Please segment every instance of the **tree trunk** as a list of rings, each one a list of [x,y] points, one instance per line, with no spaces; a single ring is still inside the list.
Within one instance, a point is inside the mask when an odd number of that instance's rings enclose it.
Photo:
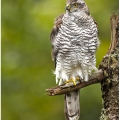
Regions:
[[[101,83],[102,97],[103,103],[103,108],[101,114],[100,120],[118,120],[119,118],[119,24],[118,15],[117,17],[114,13],[111,18],[111,45],[107,55],[104,57],[99,67],[99,69],[102,69],[105,77],[102,81]]]

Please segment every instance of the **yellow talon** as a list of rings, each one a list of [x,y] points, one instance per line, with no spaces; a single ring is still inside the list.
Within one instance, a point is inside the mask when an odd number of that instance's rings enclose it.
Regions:
[[[74,85],[76,85],[76,81],[75,80],[79,81],[81,79],[78,77],[76,77],[76,79],[71,78],[64,83],[66,84],[72,82],[73,82]]]
[[[74,79],[72,79],[72,81],[74,84],[75,86],[76,84],[76,83]]]
[[[66,84],[72,82],[73,82],[74,85],[76,85],[76,83],[74,79],[72,78],[68,80],[64,83]]]
[[[78,77],[76,77],[76,80],[79,81],[81,79]]]
[[[67,83],[72,82],[70,78],[69,80],[68,80],[64,83]]]

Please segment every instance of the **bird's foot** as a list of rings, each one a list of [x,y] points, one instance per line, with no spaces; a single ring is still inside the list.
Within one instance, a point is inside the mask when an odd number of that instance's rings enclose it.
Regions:
[[[73,82],[74,85],[76,85],[75,79],[72,78],[68,80],[64,83],[67,84]]]
[[[63,83],[66,83],[62,85],[60,87],[62,88],[66,88],[77,84],[80,83],[80,79],[81,78],[77,77],[74,79],[75,78],[71,78]]]
[[[80,81],[80,77],[76,77],[76,80],[79,81]]]
[[[70,83],[72,82],[75,86],[77,84],[76,81],[80,81],[80,78],[78,77],[74,78],[76,79],[72,78],[71,78],[65,82],[65,84]]]

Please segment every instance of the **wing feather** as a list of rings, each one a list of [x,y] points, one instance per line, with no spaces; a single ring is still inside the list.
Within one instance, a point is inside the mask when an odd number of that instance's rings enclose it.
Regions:
[[[52,60],[55,61],[55,65],[56,63],[56,57],[58,53],[58,52],[59,51],[54,49],[54,44],[53,44],[55,41],[55,36],[58,34],[59,30],[60,27],[62,23],[62,19],[64,15],[65,14],[62,14],[60,15],[55,19],[53,28],[50,34],[50,38],[52,45],[52,53],[51,51]]]

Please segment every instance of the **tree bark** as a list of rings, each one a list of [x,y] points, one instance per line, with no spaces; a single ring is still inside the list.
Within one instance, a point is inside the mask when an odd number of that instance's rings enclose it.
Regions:
[[[108,53],[103,59],[99,67],[101,70],[102,68],[105,77],[102,81],[101,83],[102,99],[103,108],[101,114],[100,120],[118,120],[119,118],[119,26],[118,15],[117,17],[114,13],[111,17],[111,43],[110,47],[108,51]]]

